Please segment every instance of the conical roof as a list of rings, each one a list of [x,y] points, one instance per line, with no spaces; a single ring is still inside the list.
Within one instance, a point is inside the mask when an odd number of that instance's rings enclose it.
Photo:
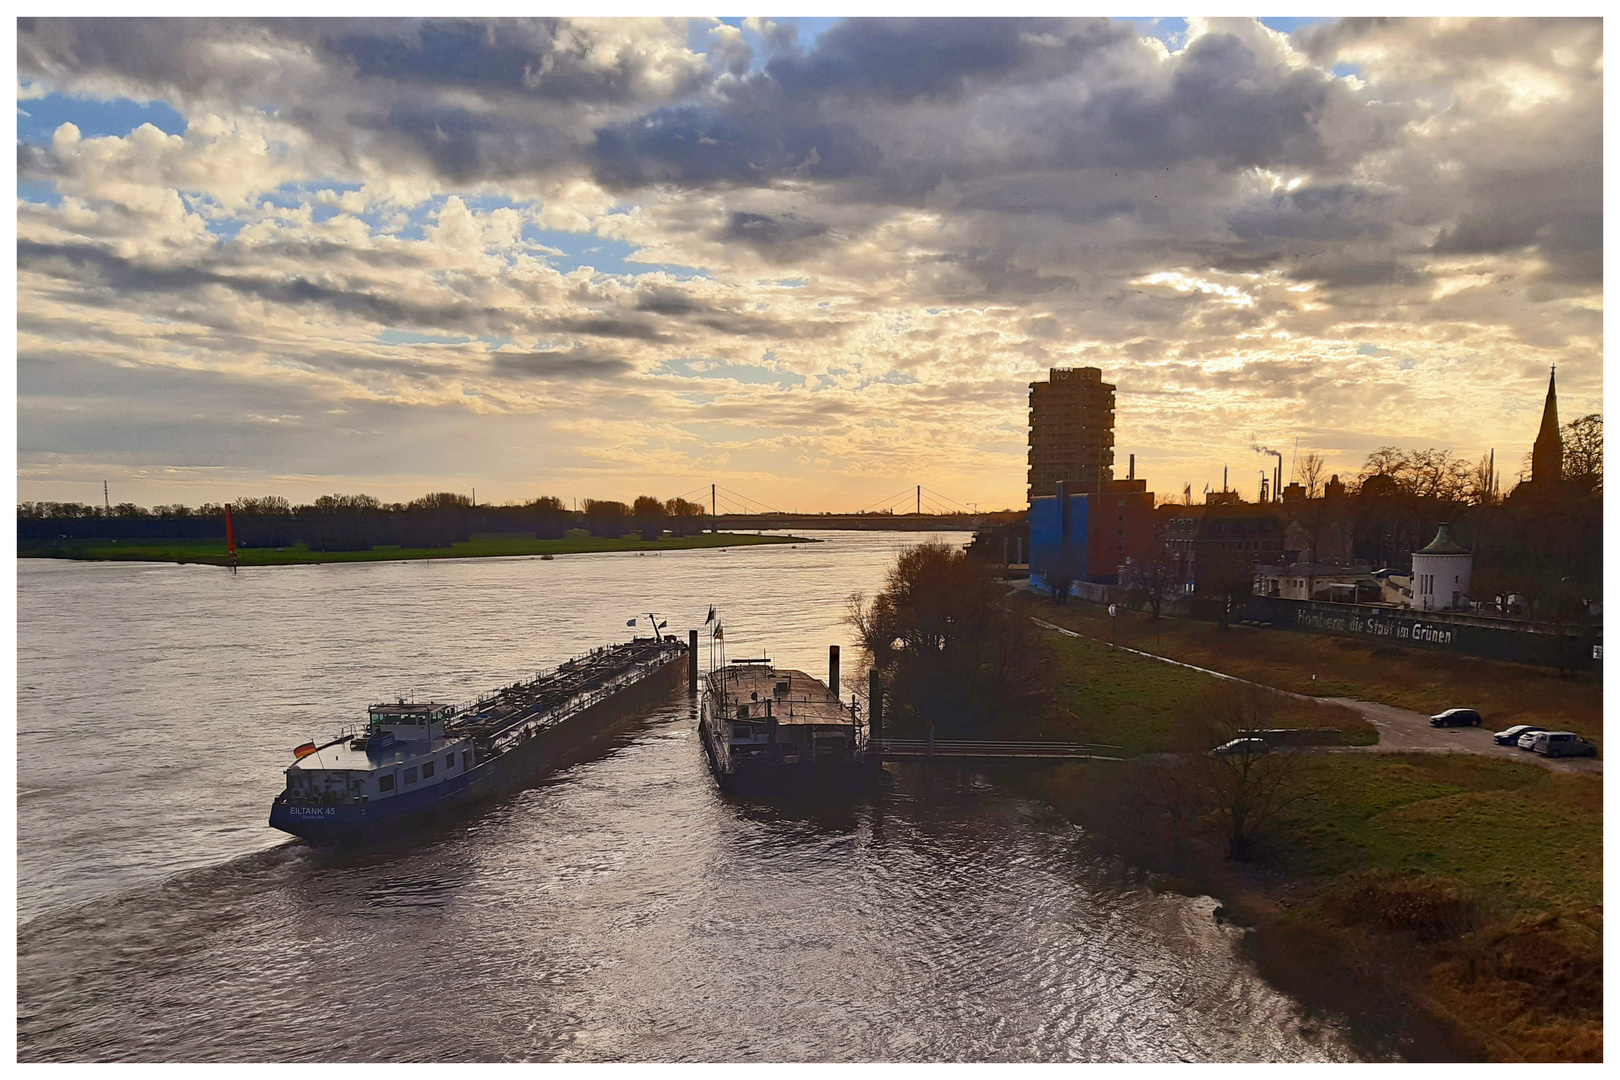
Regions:
[[[1415,553],[1419,554],[1469,554],[1470,552],[1453,541],[1449,533],[1449,522],[1440,524],[1435,538],[1430,544]]]

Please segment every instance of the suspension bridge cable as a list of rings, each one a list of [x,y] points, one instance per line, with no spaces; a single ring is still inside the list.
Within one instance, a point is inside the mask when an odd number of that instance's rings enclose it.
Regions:
[[[900,497],[908,495],[914,491],[914,487],[909,487],[890,496],[885,497],[855,511],[859,513],[897,501]]]
[[[943,504],[953,504],[961,508],[962,511],[972,512],[969,506],[924,486],[921,490],[925,493],[934,495],[941,500]]]
[[[780,514],[785,512],[777,508],[764,503],[760,500],[749,497],[722,486],[716,485],[720,490],[726,491],[738,499],[746,503],[751,503],[763,507],[767,510]]]

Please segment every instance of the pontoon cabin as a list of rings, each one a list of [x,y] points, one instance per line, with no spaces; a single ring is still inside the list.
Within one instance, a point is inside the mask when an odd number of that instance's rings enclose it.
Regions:
[[[287,786],[285,797],[291,801],[327,805],[377,801],[428,788],[461,776],[475,766],[475,750],[469,738],[445,736],[445,723],[454,713],[453,705],[397,702],[370,706],[367,730],[359,735],[339,739],[304,754],[286,770]]]
[[[825,684],[801,671],[775,668],[767,664],[730,665],[711,674],[714,744],[723,773],[767,762],[783,765],[841,764],[853,761],[857,752],[855,718]]]

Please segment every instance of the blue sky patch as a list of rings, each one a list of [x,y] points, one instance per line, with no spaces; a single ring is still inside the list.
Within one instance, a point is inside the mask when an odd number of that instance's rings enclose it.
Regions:
[[[1179,17],[1128,17],[1118,20],[1133,24],[1142,34],[1158,38],[1172,51],[1180,49],[1186,41],[1187,25],[1185,18]]]
[[[676,265],[636,262],[631,259],[639,249],[621,240],[604,238],[593,233],[576,233],[542,229],[526,224],[521,233],[523,240],[557,250],[563,254],[546,256],[551,265],[561,272],[568,273],[587,266],[602,274],[621,276],[635,276],[662,271],[683,281],[705,276],[700,270]]]
[[[465,336],[428,334],[392,329],[379,332],[376,336],[376,341],[382,344],[438,344],[453,345],[466,344],[475,339]]]
[[[658,369],[659,373],[675,375],[690,378],[713,379],[728,379],[747,384],[773,384],[783,387],[802,386],[807,380],[800,374],[753,365],[717,362],[694,358],[668,360]]]
[[[62,198],[52,183],[44,181],[18,180],[18,197],[27,202],[46,204],[54,208],[60,206]]]
[[[71,122],[78,127],[83,137],[126,136],[144,123],[150,123],[170,135],[184,134],[187,128],[186,119],[166,103],[157,100],[146,104],[123,98],[104,100],[51,93],[42,97],[17,102],[18,141],[40,144],[48,143],[53,133],[62,123]]]
[[[1260,17],[1258,21],[1264,25],[1276,31],[1287,34],[1292,34],[1301,28],[1314,24],[1334,21],[1331,17],[1317,16],[1315,17]]]

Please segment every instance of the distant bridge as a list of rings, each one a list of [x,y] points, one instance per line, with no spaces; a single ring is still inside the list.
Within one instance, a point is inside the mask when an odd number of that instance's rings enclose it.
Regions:
[[[908,531],[931,530],[975,531],[985,525],[1003,524],[1021,516],[1023,511],[981,511],[977,504],[966,504],[921,485],[913,485],[850,513],[791,513],[713,482],[685,491],[677,498],[685,500],[692,496],[709,510],[708,519],[719,531],[805,529],[852,529]]]
[[[980,514],[803,514],[766,513],[762,514],[722,514],[712,518],[716,531],[729,532],[760,530],[802,530],[811,529],[834,530],[959,531],[975,531],[985,524],[998,520],[1002,515]]]
[[[991,760],[1010,759],[1125,760],[1119,755],[1120,747],[1107,745],[1052,742],[916,740],[876,739],[869,742],[866,753],[887,760],[910,760],[930,758],[947,758],[959,760]]]

